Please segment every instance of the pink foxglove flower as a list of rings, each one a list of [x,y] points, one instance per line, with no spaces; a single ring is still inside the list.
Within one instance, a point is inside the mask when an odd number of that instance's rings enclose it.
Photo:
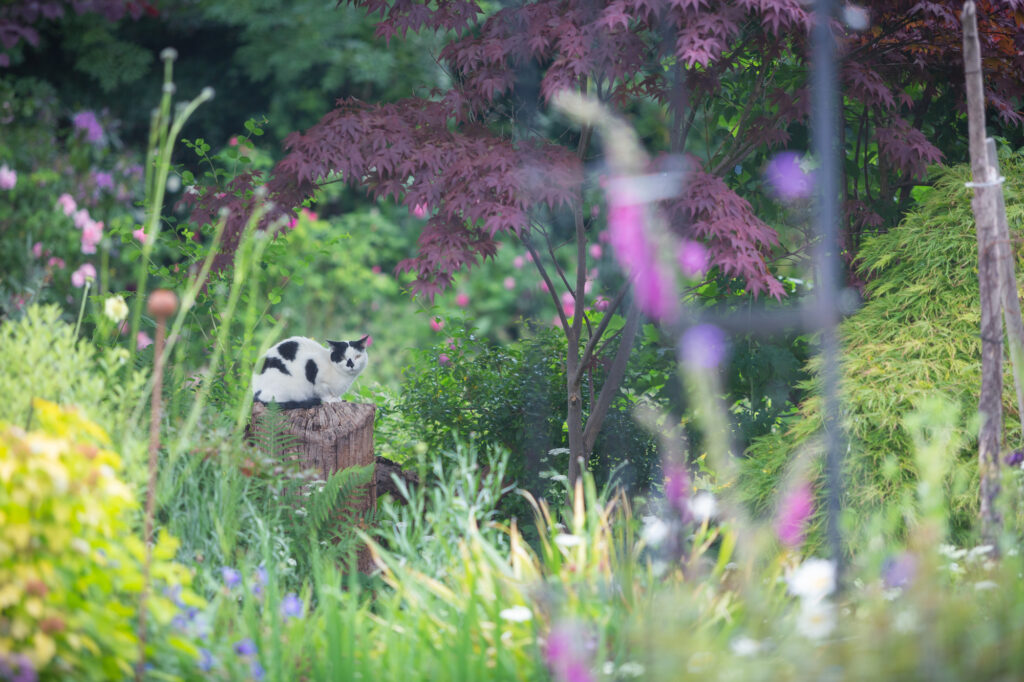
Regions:
[[[17,183],[17,173],[5,164],[0,165],[0,189],[7,190],[13,189]]]
[[[139,331],[137,334],[137,350],[142,350],[146,348],[153,343],[153,339],[144,331]]]
[[[588,657],[586,651],[586,634],[576,625],[563,623],[555,626],[548,635],[544,652],[544,657],[553,678],[559,682],[591,682],[595,679],[591,672],[587,661]]]
[[[81,243],[81,253],[90,254],[96,253],[96,247],[102,239],[104,222],[91,221],[82,228]]]
[[[663,469],[665,477],[664,489],[666,500],[677,512],[684,522],[690,520],[690,506],[689,501],[691,484],[689,475],[685,467],[676,463],[666,462]]]
[[[618,262],[634,279],[634,290],[637,302],[643,312],[656,319],[662,319],[671,314],[675,300],[674,282],[658,261],[655,246],[649,241],[645,232],[646,208],[644,204],[635,200],[626,190],[613,188],[608,191],[609,213],[608,221],[609,243]]]
[[[66,216],[71,216],[77,209],[77,205],[73,197],[67,193],[63,193],[58,198],[57,205]]]
[[[814,499],[811,487],[808,482],[801,482],[782,499],[775,523],[775,532],[782,544],[792,549],[800,548],[805,539],[806,525],[814,510]]]
[[[813,189],[812,176],[802,168],[800,155],[794,152],[782,152],[774,157],[768,164],[765,170],[765,176],[770,187],[777,197],[785,201],[792,201],[810,196]]]
[[[90,263],[83,263],[79,268],[72,273],[71,278],[71,282],[74,287],[79,288],[83,287],[87,281],[95,280],[96,276],[96,268]]]
[[[709,257],[708,250],[704,245],[699,242],[688,240],[683,240],[679,247],[677,255],[680,267],[684,275],[693,278],[702,277],[708,269],[708,263]]]

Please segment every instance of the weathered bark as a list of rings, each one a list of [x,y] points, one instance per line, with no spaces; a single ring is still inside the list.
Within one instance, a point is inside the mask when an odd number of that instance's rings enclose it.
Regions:
[[[981,304],[982,377],[979,405],[982,421],[979,437],[979,456],[981,533],[983,542],[997,547],[1001,521],[995,502],[1000,488],[999,459],[1002,425],[1002,349],[1001,304],[997,239],[996,193],[999,189],[996,175],[989,163],[985,140],[984,95],[975,3],[969,0],[964,4],[962,19],[970,152],[974,194],[972,206],[975,217],[978,243],[979,281]]]
[[[315,471],[325,480],[335,472],[354,466],[375,465],[373,438],[375,406],[368,404],[341,402],[326,404],[312,408],[281,411],[284,433],[297,439],[289,447],[289,459],[297,462],[302,468]],[[377,490],[375,478],[371,478],[362,495],[356,495],[348,509],[339,510],[341,519],[349,519],[373,510],[376,505]],[[370,556],[366,548],[361,548],[358,555],[358,569],[368,573],[372,568]],[[259,428],[259,421],[268,409],[259,402],[253,404],[253,428]]]
[[[999,276],[1003,307],[1003,316],[1007,334],[1016,392],[1019,419],[1024,420],[1024,327],[1018,295],[1017,284],[1004,198],[1001,186],[995,188],[997,241],[999,265]],[[987,137],[986,146],[988,161],[995,175],[1000,177],[1000,170],[995,140]]]

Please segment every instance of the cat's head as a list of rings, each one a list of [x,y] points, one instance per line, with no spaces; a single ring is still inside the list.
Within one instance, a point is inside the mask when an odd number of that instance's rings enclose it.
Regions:
[[[331,361],[337,365],[341,370],[353,375],[357,375],[366,367],[368,360],[366,348],[370,336],[368,335],[354,341],[328,341],[331,351]]]

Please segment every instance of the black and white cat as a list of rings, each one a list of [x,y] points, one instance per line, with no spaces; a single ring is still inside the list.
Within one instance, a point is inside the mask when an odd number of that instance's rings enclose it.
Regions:
[[[366,345],[370,337],[367,335],[356,341],[328,341],[328,348],[309,338],[295,336],[282,341],[271,347],[263,357],[259,372],[253,375],[253,396],[255,401],[266,403],[275,402],[283,409],[309,408],[325,403],[341,402],[341,397],[367,365]]]

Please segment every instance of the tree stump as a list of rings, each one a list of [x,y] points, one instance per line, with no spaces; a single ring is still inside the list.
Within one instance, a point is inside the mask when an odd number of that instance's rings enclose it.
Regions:
[[[283,422],[283,433],[294,438],[295,442],[289,446],[288,459],[299,463],[302,468],[312,470],[325,480],[338,471],[352,466],[375,465],[373,434],[375,406],[371,404],[341,402],[324,404],[313,408],[280,411]],[[376,505],[376,478],[372,476],[365,488],[365,494],[356,496],[355,501],[346,509],[342,510],[342,520],[372,511]],[[373,569],[369,551],[364,547],[358,552],[358,570],[365,573]],[[260,420],[268,410],[262,403],[254,402],[252,414],[252,429],[258,429]]]

